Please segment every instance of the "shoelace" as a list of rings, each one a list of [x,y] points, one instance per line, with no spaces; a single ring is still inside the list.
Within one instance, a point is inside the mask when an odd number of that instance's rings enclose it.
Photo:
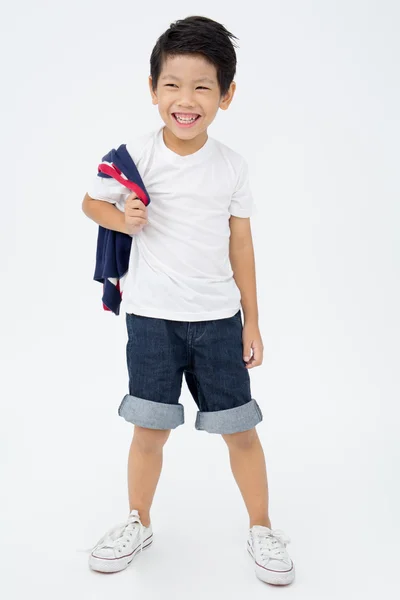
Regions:
[[[137,515],[129,515],[129,516],[126,522],[115,526],[106,533],[95,545],[91,550],[91,551],[97,548],[117,548],[118,552],[123,552],[120,546],[125,547],[126,543],[123,542],[129,542],[129,538],[133,535],[134,530],[135,530],[139,524],[140,544],[140,551],[143,552],[144,534],[144,528]]]
[[[266,555],[271,558],[282,560],[287,559],[287,553],[285,547],[290,541],[289,537],[281,530],[271,530],[271,532],[257,532],[255,535],[255,539],[257,540],[262,556]]]

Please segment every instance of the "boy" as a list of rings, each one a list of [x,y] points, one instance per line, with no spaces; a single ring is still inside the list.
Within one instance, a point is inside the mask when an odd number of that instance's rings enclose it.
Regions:
[[[262,364],[263,346],[259,330],[254,257],[250,223],[252,200],[246,163],[240,155],[208,135],[207,131],[218,111],[228,109],[235,92],[236,55],[232,35],[221,24],[203,17],[191,17],[175,22],[159,39],[151,55],[150,90],[153,104],[157,105],[164,127],[127,147],[152,201],[148,208],[122,185],[110,179],[97,177],[83,202],[83,212],[102,227],[132,236],[129,268],[124,289],[124,301],[128,334],[127,355],[129,391],[120,404],[119,414],[135,426],[128,462],[128,480],[130,513],[125,523],[112,529],[93,548],[89,560],[91,569],[103,572],[115,572],[126,568],[137,553],[153,543],[150,510],[161,471],[163,449],[171,430],[184,422],[183,406],[179,402],[183,373],[198,409],[195,428],[222,435],[228,446],[232,471],[249,513],[250,525],[247,547],[254,561],[257,577],[266,582],[282,586],[294,580],[294,566],[286,550],[289,539],[280,531],[272,530],[268,512],[268,488],[264,454],[255,427],[262,419],[260,408],[251,396],[248,370]]]

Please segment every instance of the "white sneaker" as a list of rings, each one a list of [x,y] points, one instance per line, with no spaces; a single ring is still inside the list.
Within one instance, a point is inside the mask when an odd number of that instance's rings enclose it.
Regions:
[[[151,525],[145,528],[140,521],[138,510],[132,510],[126,522],[114,527],[101,538],[93,548],[89,557],[89,565],[92,570],[108,573],[120,571],[126,568],[132,561],[136,554],[151,545],[153,541],[153,534]]]
[[[255,563],[255,571],[258,578],[267,583],[275,585],[286,585],[291,583],[295,577],[295,570],[294,565],[286,550],[286,546],[290,541],[283,531],[277,530],[272,530],[267,527],[261,526],[254,526],[249,530],[248,545],[248,550]]]

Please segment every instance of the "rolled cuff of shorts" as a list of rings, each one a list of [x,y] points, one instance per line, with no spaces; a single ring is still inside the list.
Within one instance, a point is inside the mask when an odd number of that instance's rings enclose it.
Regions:
[[[129,395],[125,395],[118,409],[118,414],[127,421],[134,424],[145,428],[162,430],[173,429],[184,423],[184,408],[182,404],[169,404],[151,401],[137,397]]]
[[[209,433],[228,434],[246,431],[251,429],[261,422],[263,418],[262,413],[256,401],[254,399],[249,402],[241,406],[220,411],[208,412],[198,412],[195,425],[195,429],[207,431]]]

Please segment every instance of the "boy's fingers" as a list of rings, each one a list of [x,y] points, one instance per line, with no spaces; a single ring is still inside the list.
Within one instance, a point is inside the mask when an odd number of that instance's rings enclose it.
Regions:
[[[126,200],[126,205],[130,208],[137,208],[135,209],[141,208],[145,209],[146,208],[143,202],[139,199],[135,198],[136,199],[132,198],[133,199],[128,198],[127,202]]]
[[[251,342],[246,342],[244,343],[243,352],[243,360],[247,363],[250,361],[251,357]]]
[[[133,206],[127,205],[125,208],[125,212],[132,215],[138,215],[142,214],[146,215],[147,214],[147,210],[141,202],[141,206]]]
[[[250,346],[251,350],[244,358],[245,362],[247,363],[246,366],[249,369],[256,367],[262,364],[263,354],[263,348],[258,346],[257,343],[251,342],[249,346]],[[248,356],[250,357],[247,361],[246,358]]]
[[[253,356],[249,362],[247,363],[246,367],[249,369],[253,368],[260,365],[262,363],[254,357],[254,354]]]
[[[263,356],[263,352],[261,348],[259,348],[255,347],[254,349],[253,347],[253,355],[250,361],[246,366],[248,367],[246,368],[253,368],[261,365],[262,364]]]
[[[144,211],[140,211],[136,209],[130,210],[132,209],[127,209],[125,212],[126,216],[133,218],[147,218],[147,213]]]
[[[145,222],[146,220],[145,218],[141,218],[136,216],[125,215],[125,220],[130,223],[138,223]]]

